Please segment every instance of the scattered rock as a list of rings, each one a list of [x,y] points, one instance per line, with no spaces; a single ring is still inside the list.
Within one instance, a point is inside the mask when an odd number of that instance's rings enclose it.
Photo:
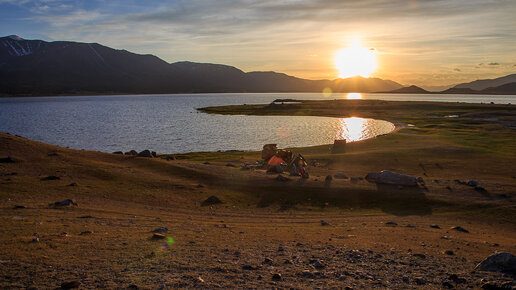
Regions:
[[[198,276],[200,277],[198,277],[194,280],[198,283],[204,283],[205,282],[203,278],[202,280],[202,277]]]
[[[387,184],[399,185],[406,186],[417,186],[417,179],[411,176],[403,174],[400,174],[386,170],[379,172],[372,172],[367,174],[365,178],[368,181],[372,183]]]
[[[417,257],[422,259],[426,259],[426,255],[420,253],[416,253],[412,255],[415,257]]]
[[[80,235],[89,235],[93,233],[92,231],[86,230],[88,231],[84,231],[79,234]]]
[[[332,175],[327,175],[325,179],[325,181],[332,181],[333,179]]]
[[[430,227],[433,228],[437,229],[441,229],[441,227],[439,225],[435,224],[431,224]]]
[[[134,150],[131,150],[127,152],[126,151],[125,155],[130,155],[137,156],[138,154],[138,152]]]
[[[243,265],[242,268],[244,270],[249,270],[247,271],[255,270],[258,268],[256,267],[251,265],[245,264],[247,265]]]
[[[470,180],[465,184],[472,187],[474,187],[478,186],[478,181],[476,180]]]
[[[273,273],[272,280],[277,281],[281,281],[282,279],[282,278],[281,274],[277,273],[275,273],[274,275]]]
[[[488,282],[490,283],[486,283],[481,286],[482,289],[491,290],[506,290],[511,288],[506,288],[493,282]]]
[[[43,181],[59,180],[60,180],[60,177],[52,175],[48,176],[40,179]]]
[[[327,222],[323,220],[321,220],[321,225],[324,226],[328,226],[331,225]]]
[[[454,285],[448,281],[444,281],[443,283],[442,281],[442,287],[445,288],[451,289],[454,288]]]
[[[456,274],[452,274],[449,276],[449,280],[450,280],[456,283],[457,284],[463,284],[467,282],[467,280],[463,278],[461,278]]]
[[[348,178],[345,174],[341,173],[335,173],[333,177],[337,179],[346,179]]]
[[[416,226],[411,224],[407,224],[406,227],[411,228],[416,228]]]
[[[451,230],[454,230],[465,233],[469,233],[469,231],[460,226],[454,226],[456,227],[452,227]]]
[[[238,167],[232,163],[228,163],[224,166],[231,167]]]
[[[475,186],[474,189],[479,192],[485,194],[489,193],[488,192],[486,189],[480,186]]]
[[[421,185],[425,185],[424,179],[420,176],[418,177],[417,178],[417,182],[421,184]]]
[[[159,240],[167,238],[166,237],[165,235],[158,233],[154,233],[151,239],[155,240]]]
[[[152,157],[156,158],[157,157],[157,153],[154,151],[151,152]]]
[[[73,182],[69,184],[66,186],[74,187],[78,185],[76,182]]]
[[[62,283],[61,286],[62,289],[69,289],[78,288],[81,284],[81,282],[77,281],[67,281]]]
[[[16,205],[12,208],[15,209],[26,209],[27,207],[23,205]]]
[[[121,151],[116,151],[111,154],[123,155],[124,153]]]
[[[160,227],[155,229],[151,232],[158,233],[163,233],[168,232],[168,228],[164,227]]]
[[[314,264],[313,262],[313,266],[317,269],[322,269],[326,267],[322,261],[318,260],[316,260]]]
[[[206,165],[210,165],[211,163],[207,161],[202,164]]]
[[[15,163],[16,161],[15,159],[10,156],[8,156],[4,158],[0,158],[0,163]]]
[[[140,288],[136,285],[134,284],[130,284],[132,285],[129,285],[126,289],[136,290]]]
[[[292,180],[291,179],[280,174],[275,178],[278,181],[284,182],[288,181]]]
[[[78,218],[84,219],[93,218],[93,216],[89,215],[85,215],[77,217]]]
[[[170,155],[171,156],[167,156],[165,159],[168,161],[175,160],[176,158],[174,156]]]
[[[76,200],[71,199],[67,199],[65,200],[56,202],[52,204],[50,204],[50,206],[59,207],[74,206],[78,206],[78,204],[74,201]]]
[[[453,191],[453,190],[450,186],[446,186],[446,189],[450,190],[448,191]]]
[[[482,271],[497,272],[515,275],[516,271],[516,256],[513,255],[507,252],[499,252],[494,254],[493,254],[477,265],[475,268]]]
[[[414,280],[417,285],[424,285],[428,282],[422,277],[416,277]]]
[[[262,263],[262,264],[271,265],[273,264],[273,260],[269,258],[265,258],[263,262]]]
[[[393,226],[397,226],[398,224],[396,222],[390,221],[388,222],[386,222],[385,225]]]
[[[150,150],[144,150],[140,152],[140,154],[139,152],[137,156],[144,157],[152,158],[153,156]]]
[[[209,206],[218,204],[222,204],[223,202],[217,197],[213,195],[209,197],[201,203],[201,206]]]
[[[34,238],[30,241],[33,243],[39,243],[40,241],[38,237]]]
[[[454,251],[450,250],[446,250],[444,253],[447,255],[455,255]]]

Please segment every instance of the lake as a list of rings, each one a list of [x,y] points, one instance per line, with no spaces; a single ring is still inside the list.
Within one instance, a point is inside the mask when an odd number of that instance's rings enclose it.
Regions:
[[[263,94],[237,93],[235,94],[188,94],[164,95],[85,96],[53,97],[0,98],[0,131],[19,135],[35,140],[66,147],[107,152],[150,149],[162,153],[176,153],[202,151],[233,150],[260,150],[265,143],[276,143],[281,147],[301,147],[333,143],[334,139],[345,139],[349,141],[356,141],[391,132],[395,126],[388,121],[357,118],[340,118],[291,116],[241,116],[211,115],[198,112],[196,108],[210,106],[269,103],[278,98],[311,99],[338,99],[353,98],[395,100],[434,101],[516,103],[516,96],[458,95],[431,94],[335,94],[328,96],[318,93],[271,93]]]

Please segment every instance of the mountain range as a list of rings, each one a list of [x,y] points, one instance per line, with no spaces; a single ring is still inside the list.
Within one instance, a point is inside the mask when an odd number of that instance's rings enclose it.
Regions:
[[[0,95],[54,95],[93,94],[126,94],[193,93],[252,92],[321,92],[328,87],[334,92],[384,92],[400,90],[410,92],[397,82],[375,78],[354,77],[334,80],[308,80],[270,71],[254,72],[245,72],[232,66],[217,64],[188,62],[188,61],[169,63],[153,55],[143,55],[111,48],[95,43],[85,43],[65,41],[48,42],[40,40],[26,40],[18,36],[14,35],[0,38]],[[468,88],[477,89],[480,81],[483,87],[491,87],[488,79],[467,84],[456,85],[458,89]],[[515,78],[516,74],[494,84],[505,85]],[[513,86],[506,86],[504,90],[513,90]]]

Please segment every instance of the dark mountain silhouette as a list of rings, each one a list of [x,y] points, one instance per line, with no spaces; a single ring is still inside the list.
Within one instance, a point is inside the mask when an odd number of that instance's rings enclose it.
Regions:
[[[516,82],[512,82],[512,83],[505,84],[500,86],[487,88],[481,91],[482,93],[497,94],[516,94]]]
[[[25,40],[17,36],[0,37],[0,95],[51,95],[74,94],[114,94],[137,93],[190,93],[213,92],[319,92],[328,87],[335,92],[368,92],[393,90],[403,87],[396,82],[374,78],[357,77],[333,80],[308,80],[274,72],[244,72],[234,67],[225,65],[187,62],[178,62],[170,64],[153,55],[142,55],[123,50],[117,50],[95,43],[85,43],[62,41],[48,42],[40,40]]]
[[[454,86],[454,88],[468,88],[479,91],[492,87],[497,87],[505,84],[512,83],[516,82],[516,74],[513,74],[509,75],[493,79],[488,79],[478,80],[467,83],[457,84],[459,85]]]
[[[413,85],[409,86],[394,90],[390,91],[390,93],[406,93],[417,94],[421,94],[430,93],[430,92],[417,86]]]
[[[447,94],[476,94],[480,92],[469,88],[459,88],[453,87],[440,92],[440,93]]]

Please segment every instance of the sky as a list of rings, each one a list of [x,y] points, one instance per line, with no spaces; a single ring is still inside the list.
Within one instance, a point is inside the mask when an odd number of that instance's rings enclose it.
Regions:
[[[374,48],[377,62],[376,71],[370,76],[432,88],[478,79],[499,77],[516,72],[516,0],[263,0],[172,0],[70,0],[0,0],[0,36],[18,35],[26,39],[40,39],[48,41],[63,40],[97,43],[142,54],[153,54],[168,62],[187,61],[218,63],[235,66],[244,71],[275,71],[310,79],[335,79],[340,75],[334,60],[337,53],[358,40],[364,48]]]

